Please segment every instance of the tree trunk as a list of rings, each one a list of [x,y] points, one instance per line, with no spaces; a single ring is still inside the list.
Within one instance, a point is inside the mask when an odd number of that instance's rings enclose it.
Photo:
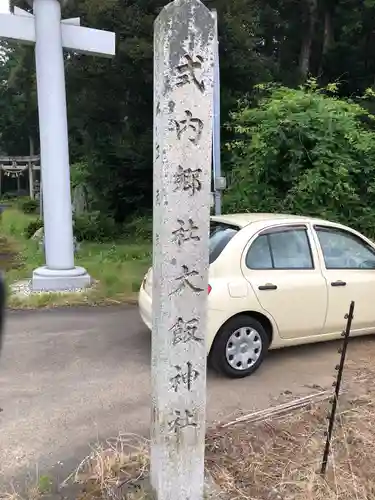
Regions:
[[[324,10],[324,29],[322,51],[320,61],[319,70],[319,74],[322,75],[323,71],[323,66],[325,57],[329,52],[334,44],[333,18],[334,14],[334,2],[329,2],[331,1],[326,0]]]
[[[29,177],[29,195],[31,199],[34,199],[34,184],[33,165],[30,159],[29,161],[29,165],[28,169]],[[34,156],[34,143],[33,138],[30,134],[29,139],[29,156],[32,157]]]
[[[299,69],[301,80],[304,81],[306,80],[310,69],[310,64],[311,52],[315,29],[316,16],[317,12],[317,0],[305,0],[306,4],[308,20],[307,27],[305,34],[303,38],[301,48],[299,62]]]
[[[324,57],[332,47],[334,43],[333,22],[333,8],[328,7],[326,11],[325,10],[324,21],[324,38],[323,43],[322,56]]]
[[[30,134],[29,139],[29,154],[30,156],[34,156],[35,153],[34,142],[33,138]]]

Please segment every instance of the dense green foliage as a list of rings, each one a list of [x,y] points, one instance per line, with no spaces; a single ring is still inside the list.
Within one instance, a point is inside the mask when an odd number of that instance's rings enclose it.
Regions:
[[[113,239],[117,235],[118,229],[115,224],[114,220],[109,217],[110,216],[100,214],[100,212],[89,212],[82,215],[74,217],[74,234],[77,240],[78,241],[101,242]],[[30,221],[24,229],[25,238],[30,239],[38,229],[43,228],[43,221],[38,218]],[[23,210],[24,213],[33,213],[27,211]]]
[[[36,232],[37,231],[43,227],[43,221],[39,218],[35,219],[33,219],[27,223],[27,224],[24,228],[23,232],[26,238],[28,239],[32,238],[32,237]]]
[[[116,232],[118,231],[114,221],[111,217],[102,214],[98,211],[94,212],[90,212],[74,217],[74,234],[78,241],[90,241],[103,242],[112,239],[117,236]]]
[[[374,84],[375,56],[374,32],[375,0],[205,0],[207,7],[217,9],[219,18],[222,96],[222,118],[225,123],[239,99],[249,99],[254,110],[243,108],[231,118],[231,127],[222,131],[224,140],[232,144],[235,121],[254,129],[265,119],[263,135],[258,140],[269,141],[265,161],[252,138],[247,155],[255,154],[260,165],[255,169],[255,156],[250,163],[249,180],[261,182],[256,191],[267,195],[267,209],[289,209],[314,211],[319,204],[327,215],[336,215],[339,206],[343,206],[342,217],[351,221],[357,218],[359,207],[371,202],[371,186],[364,186],[370,167],[370,129],[363,133],[357,119],[362,111],[350,104],[310,93],[283,89],[274,92],[270,101],[264,101],[256,108],[258,97],[253,85],[265,82],[277,82],[292,89],[315,75],[320,85],[339,81],[339,97],[345,98],[361,94]],[[121,224],[132,217],[148,215],[152,204],[152,93],[153,21],[167,0],[70,0],[64,12],[65,17],[80,16],[83,25],[115,31],[117,36],[117,55],[113,61],[74,54],[66,58],[67,88],[73,185],[83,181],[89,188],[91,199],[90,210],[107,214]],[[28,154],[30,150],[39,151],[33,47],[9,47],[3,44],[6,50],[0,62],[0,126],[3,151],[12,154]],[[240,155],[237,147],[223,154],[225,170],[229,171]],[[28,9],[27,0],[13,0],[12,4]],[[289,111],[294,113],[290,123],[279,126],[278,119],[287,120]],[[230,191],[230,206],[235,206],[235,184]],[[244,171],[244,165],[239,162],[234,179]],[[361,213],[361,228],[368,213]],[[322,133],[323,127],[329,125],[328,135]],[[298,140],[297,130],[302,134],[304,143]],[[306,200],[310,197],[314,200],[310,206]],[[278,200],[285,195],[283,206]],[[371,101],[364,103],[371,110]],[[272,101],[276,108],[272,114]],[[239,189],[245,189],[243,181]]]
[[[375,118],[357,104],[341,100],[315,88],[314,82],[308,87],[295,90],[283,87],[272,87],[265,89],[267,95],[260,100],[258,106],[253,108],[244,103],[232,115],[230,128],[235,137],[228,145],[233,163],[232,182],[226,197],[226,206],[229,211],[247,211],[284,212],[316,215],[348,223],[375,236],[375,220],[373,208],[375,204],[375,133],[364,124],[365,120],[371,124]]]
[[[35,199],[28,198],[24,198],[19,201],[19,206],[23,213],[28,214],[36,213],[39,209],[39,201]]]

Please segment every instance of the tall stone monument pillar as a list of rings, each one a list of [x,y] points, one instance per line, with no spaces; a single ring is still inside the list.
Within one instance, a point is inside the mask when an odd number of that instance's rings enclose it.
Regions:
[[[206,385],[206,359],[205,336],[208,287],[210,193],[211,185],[212,127],[215,24],[211,12],[198,0],[176,0],[164,8],[155,22],[154,46],[154,164],[153,271],[152,409],[151,481],[158,500],[203,500]]]

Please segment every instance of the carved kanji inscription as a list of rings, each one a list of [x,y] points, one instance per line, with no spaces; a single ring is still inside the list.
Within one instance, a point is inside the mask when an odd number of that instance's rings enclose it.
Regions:
[[[177,172],[174,176],[174,183],[175,187],[174,191],[187,191],[190,195],[194,195],[197,192],[201,191],[202,187],[202,183],[201,178],[202,171],[200,168],[194,169],[189,168],[191,167],[183,168],[182,166],[178,166]]]
[[[177,434],[179,432],[183,429],[189,427],[198,427],[197,418],[195,412],[186,409],[184,412],[177,410],[174,411],[174,418],[168,424],[170,430]]]
[[[187,368],[185,372],[182,367],[178,365],[175,365],[176,375],[170,379],[171,389],[175,392],[177,392],[181,385],[189,390],[187,391],[191,391],[193,383],[200,375],[198,371],[194,369],[192,364],[189,360],[187,363]]]
[[[196,285],[191,280],[199,275],[198,271],[192,269],[191,271],[187,265],[181,265],[182,273],[173,281],[177,282],[177,287],[168,295],[173,295],[179,293],[188,288],[195,293],[203,292],[203,288]]]
[[[190,217],[186,222],[182,219],[177,219],[177,223],[180,224],[178,228],[172,232],[173,238],[173,242],[174,240],[180,248],[184,242],[191,241],[200,241],[200,237],[196,233],[199,229]]]
[[[185,321],[182,317],[178,317],[176,322],[170,330],[173,336],[173,340],[172,341],[173,345],[177,345],[181,343],[185,344],[191,341],[199,343],[203,342],[203,339],[197,336],[199,322],[198,318],[194,318],[187,321]]]
[[[192,83],[203,93],[205,89],[204,80],[197,78],[197,71],[202,70],[203,57],[198,55],[194,60],[190,54],[185,54],[183,63],[176,67],[179,74],[177,78],[177,86],[180,87],[190,83]]]
[[[194,116],[190,110],[185,110],[185,118],[181,120],[174,120],[178,140],[181,140],[182,136],[186,133],[189,135],[189,139],[195,146],[199,143],[201,136],[203,130],[204,124],[202,120]]]

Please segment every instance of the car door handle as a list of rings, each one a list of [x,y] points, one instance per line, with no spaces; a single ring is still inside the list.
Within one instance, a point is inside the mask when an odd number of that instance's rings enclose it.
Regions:
[[[267,283],[267,284],[259,286],[258,289],[261,290],[276,290],[277,288],[277,286],[271,283]]]
[[[331,286],[333,287],[346,286],[346,282],[342,281],[343,280],[337,280],[339,281],[331,282]]]

